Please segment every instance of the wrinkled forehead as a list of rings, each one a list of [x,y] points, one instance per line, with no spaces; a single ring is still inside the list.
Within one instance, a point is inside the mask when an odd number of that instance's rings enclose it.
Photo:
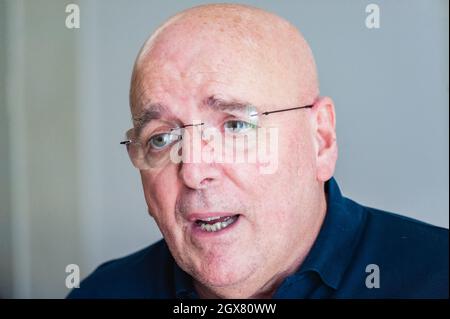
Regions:
[[[147,65],[140,71],[135,84],[135,98],[132,104],[134,108],[133,113],[137,112],[151,101],[165,104],[170,107],[182,104],[186,106],[197,105],[212,96],[218,97],[225,100],[232,100],[245,101],[254,105],[273,105],[290,103],[285,99],[295,90],[294,86],[289,90],[289,84],[285,81],[287,77],[282,74],[281,70],[272,69],[274,66],[267,63],[255,54],[241,53],[232,46],[215,46],[214,48],[192,45],[184,51],[173,52],[162,57],[158,57],[153,60],[149,59]]]
[[[229,96],[235,99],[248,101],[256,105],[275,105],[279,104],[290,105],[298,105],[299,91],[305,78],[299,65],[307,61],[300,62],[299,55],[289,48],[286,39],[279,39],[263,27],[251,29],[248,25],[239,29],[230,31],[219,23],[210,23],[206,26],[198,22],[193,24],[174,24],[164,30],[145,44],[135,64],[130,95],[130,99],[133,115],[151,100],[171,105],[189,100],[189,102],[201,101],[210,96]]]

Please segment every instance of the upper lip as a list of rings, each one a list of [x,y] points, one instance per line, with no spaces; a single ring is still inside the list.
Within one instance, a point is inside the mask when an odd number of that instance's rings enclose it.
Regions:
[[[224,217],[237,215],[237,213],[233,212],[192,212],[194,213],[190,213],[187,215],[187,219],[191,222],[194,222],[198,220],[204,220],[207,218],[220,217]]]

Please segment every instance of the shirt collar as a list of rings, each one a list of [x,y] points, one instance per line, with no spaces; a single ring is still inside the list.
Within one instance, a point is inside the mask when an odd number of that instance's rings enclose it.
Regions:
[[[294,281],[301,276],[304,272],[311,271],[317,272],[324,283],[333,288],[337,289],[347,267],[350,262],[359,241],[365,219],[362,207],[342,196],[334,177],[324,184],[327,197],[327,210],[325,218],[318,236],[306,258],[296,273],[286,278],[284,282],[290,282]],[[174,260],[174,279],[176,298],[199,298],[194,288],[192,277],[182,270]]]
[[[318,236],[311,249],[295,276],[307,271],[315,271],[328,286],[337,289],[342,278],[351,260],[356,248],[365,223],[365,215],[361,206],[342,196],[339,188],[334,178],[331,178],[325,185],[325,190],[327,197],[327,210],[325,218]]]
[[[180,268],[174,260],[173,262],[174,284],[175,288],[175,292],[176,298],[183,299],[194,299],[199,298],[195,290],[193,285],[193,281],[192,277]]]

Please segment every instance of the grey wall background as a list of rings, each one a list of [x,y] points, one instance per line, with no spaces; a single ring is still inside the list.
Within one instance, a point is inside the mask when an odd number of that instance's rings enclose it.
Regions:
[[[157,227],[147,214],[138,173],[131,165],[125,152],[117,143],[131,123],[128,111],[128,90],[132,64],[143,41],[164,20],[182,9],[206,2],[200,1],[114,1],[0,0],[0,297],[38,298],[61,298],[68,293],[65,283],[65,266],[70,263],[79,264],[83,278],[103,261],[125,255],[145,246],[161,237]],[[300,28],[314,51],[319,70],[322,95],[332,96],[336,104],[340,154],[336,175],[344,194],[364,204],[396,212],[448,228],[449,191],[448,186],[449,139],[448,106],[448,0],[348,1],[321,0],[317,1],[243,1],[279,14]],[[65,5],[76,2],[81,8],[81,29],[65,29]],[[377,3],[381,10],[381,28],[368,30],[365,25],[365,8],[368,3]]]

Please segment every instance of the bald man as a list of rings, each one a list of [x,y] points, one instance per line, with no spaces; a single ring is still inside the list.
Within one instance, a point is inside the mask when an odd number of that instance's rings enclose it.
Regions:
[[[320,97],[317,73],[312,52],[302,35],[288,22],[277,16],[253,7],[221,4],[196,7],[180,13],[168,20],[146,41],[136,60],[131,80],[130,99],[133,126],[124,142],[133,164],[139,169],[149,213],[155,220],[164,238],[145,249],[126,257],[105,263],[70,293],[69,298],[397,298],[448,297],[448,230],[397,215],[362,206],[342,196],[333,177],[337,156],[334,103],[329,97]]]

